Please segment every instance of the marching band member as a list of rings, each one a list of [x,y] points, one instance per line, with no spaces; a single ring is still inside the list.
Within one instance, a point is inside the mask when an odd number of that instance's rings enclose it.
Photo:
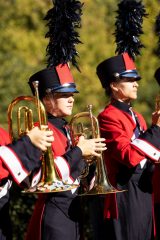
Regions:
[[[0,128],[0,217],[0,239],[6,240],[10,240],[12,235],[11,230],[11,225],[9,213],[9,191],[12,185],[12,181],[16,182],[17,185],[21,185],[29,187],[29,178],[33,177],[31,185],[36,184],[36,174],[41,165],[41,157],[42,151],[45,151],[48,146],[50,146],[53,140],[52,131],[42,131],[37,127],[35,127],[26,135],[22,137],[18,140],[10,144],[10,138],[8,133],[4,129]]]
[[[70,183],[74,183],[81,173],[85,166],[85,161],[82,156],[92,155],[99,156],[98,151],[106,150],[103,138],[91,139],[85,139],[82,135],[78,141],[77,146],[73,147],[71,142],[71,138],[66,120],[64,118],[71,115],[74,101],[74,94],[78,92],[69,68],[67,64],[63,64],[56,67],[48,68],[42,70],[36,73],[29,79],[29,83],[34,95],[34,90],[32,86],[32,82],[38,79],[39,83],[39,96],[45,107],[48,114],[48,120],[49,128],[53,131],[54,137],[54,142],[52,145],[52,149],[57,170],[62,178],[63,181],[70,181]],[[50,239],[59,240],[63,239],[70,240],[76,240],[80,239],[80,209],[79,198],[77,198],[77,190],[75,191],[68,191],[52,193],[40,194],[28,229],[27,240],[37,240],[41,239],[45,240]]]
[[[153,189],[154,197],[153,195],[154,199],[155,217],[156,235],[156,238],[157,240],[160,239],[160,191],[159,187],[160,173],[160,164],[156,164],[155,167],[155,169],[153,179]],[[158,68],[155,72],[154,76],[159,86],[160,84],[160,68]],[[156,102],[157,107],[159,107],[160,106],[160,102]],[[159,95],[158,98],[156,101],[160,101]]]
[[[106,239],[119,240],[151,240],[153,232],[153,216],[152,193],[152,177],[155,163],[159,162],[160,152],[160,111],[153,113],[152,118],[152,123],[151,127],[147,129],[146,123],[142,115],[137,112],[133,109],[131,104],[133,100],[137,99],[138,82],[141,78],[137,72],[135,64],[128,54],[129,53],[124,53],[105,60],[98,65],[97,70],[97,74],[101,82],[102,86],[110,97],[110,102],[98,116],[100,127],[101,136],[106,139],[106,143],[107,149],[104,153],[104,158],[107,168],[108,176],[111,183],[115,188],[126,191],[114,194],[107,194],[104,203],[104,223],[106,235],[94,239],[104,239],[107,235]]]

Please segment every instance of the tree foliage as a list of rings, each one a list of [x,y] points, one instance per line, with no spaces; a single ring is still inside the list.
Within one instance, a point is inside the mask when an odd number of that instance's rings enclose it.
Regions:
[[[30,90],[27,83],[29,77],[35,72],[46,66],[46,48],[49,41],[44,37],[47,29],[43,18],[52,5],[52,0],[8,0],[6,1],[0,1],[0,64],[0,104],[1,114],[0,116],[1,126],[7,129],[7,108],[12,99],[18,96],[31,94]],[[93,104],[93,110],[96,116],[106,104],[108,100],[105,95],[100,83],[96,75],[96,66],[103,60],[114,55],[116,48],[114,36],[115,25],[115,17],[118,0],[84,0],[82,22],[82,26],[80,30],[80,38],[82,42],[78,47],[78,51],[80,56],[78,60],[81,73],[71,66],[72,72],[80,92],[75,98],[75,104],[74,113],[86,110],[87,104]],[[145,117],[149,125],[150,124],[151,112],[154,111],[155,97],[159,92],[159,88],[154,78],[154,72],[159,65],[159,61],[158,57],[154,55],[154,50],[157,45],[158,40],[154,32],[154,23],[159,10],[159,0],[144,0],[144,2],[148,16],[144,21],[143,26],[144,33],[141,38],[142,42],[146,47],[141,51],[141,56],[136,57],[136,63],[142,79],[139,83],[139,95],[138,99],[134,104],[137,110],[141,112]],[[21,221],[26,217],[18,216],[16,214],[20,208],[25,215],[25,210],[29,211],[25,206],[26,197],[24,201],[16,199],[14,199],[15,209],[12,205],[13,220],[16,232]],[[24,233],[25,226],[20,234]],[[23,225],[27,224],[25,219]],[[18,239],[22,239],[18,234]]]

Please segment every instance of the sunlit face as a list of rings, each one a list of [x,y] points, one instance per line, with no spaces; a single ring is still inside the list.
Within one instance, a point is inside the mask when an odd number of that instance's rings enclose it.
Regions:
[[[136,82],[134,78],[123,78],[123,79],[117,82],[115,82],[111,83],[111,86],[113,97],[118,100],[124,102],[130,102],[130,100],[134,100],[137,99],[137,91],[139,84],[138,86],[137,80]]]
[[[74,100],[74,93],[53,93],[55,94],[50,94],[43,99],[43,101],[45,105],[47,112],[51,113],[53,116],[58,117],[63,117],[70,116],[72,113],[73,106]]]

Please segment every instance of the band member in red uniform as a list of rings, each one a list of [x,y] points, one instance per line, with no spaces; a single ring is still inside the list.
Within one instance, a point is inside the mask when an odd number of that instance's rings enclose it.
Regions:
[[[63,181],[69,181],[70,183],[77,182],[78,177],[81,175],[82,171],[86,165],[83,156],[92,155],[98,156],[97,151],[105,150],[105,144],[101,142],[104,138],[90,139],[84,139],[83,135],[79,139],[77,146],[73,147],[72,144],[68,126],[64,117],[71,115],[74,101],[74,93],[78,92],[69,68],[67,64],[66,64],[55,67],[49,68],[36,73],[29,79],[29,83],[33,92],[32,82],[38,79],[39,83],[39,92],[40,98],[43,102],[48,113],[49,128],[53,131],[54,137],[54,143],[52,144],[52,148],[54,156],[54,160],[59,173]],[[51,239],[58,240],[66,239],[67,240],[76,240],[80,239],[80,230],[79,226],[80,222],[80,209],[79,198],[77,198],[77,190],[73,189],[74,190],[61,192],[43,194],[39,196],[29,227],[27,236],[27,240]]]
[[[119,240],[151,240],[153,231],[153,222],[152,187],[152,177],[154,169],[154,164],[159,161],[160,153],[160,111],[153,113],[151,127],[147,129],[146,123],[142,115],[135,111],[132,107],[131,102],[137,98],[138,82],[141,78],[137,72],[135,64],[128,54],[129,53],[124,53],[105,60],[98,65],[97,70],[97,74],[101,82],[102,86],[110,97],[110,102],[99,115],[98,118],[100,126],[101,136],[106,139],[106,143],[107,149],[104,153],[104,159],[107,167],[109,179],[111,183],[115,188],[126,191],[114,194],[107,194],[104,203],[104,223],[106,234],[106,239]],[[104,235],[100,237],[94,239],[104,239]]]
[[[25,187],[29,187],[30,182],[31,186],[35,185],[39,179],[37,179],[37,172],[41,166],[41,162],[40,158],[43,151],[50,145],[53,140],[53,131],[42,131],[35,127],[29,133],[18,140],[11,144],[9,135],[4,129],[0,128],[0,188],[0,239],[7,240],[12,239],[11,226],[9,212],[9,191],[14,180],[18,185],[24,184]],[[29,178],[29,177],[33,176],[31,184]]]
[[[156,164],[153,179],[153,185],[154,199],[155,215],[156,234],[156,240],[160,239],[160,190],[159,186],[160,174],[160,164]],[[154,76],[159,86],[160,84],[160,68],[159,68],[155,71],[155,75]],[[160,107],[160,96],[157,96],[157,101],[159,101],[155,103],[157,109],[158,108]]]

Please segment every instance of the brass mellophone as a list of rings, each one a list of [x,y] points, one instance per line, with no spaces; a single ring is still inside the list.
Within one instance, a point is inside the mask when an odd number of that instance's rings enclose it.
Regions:
[[[98,120],[92,113],[92,105],[88,105],[88,112],[82,112],[75,115],[73,117],[70,122],[70,126],[71,134],[73,145],[76,145],[79,136],[83,135],[86,139],[96,138],[100,138],[100,133]],[[121,191],[114,188],[109,181],[107,174],[107,170],[104,161],[102,152],[101,151],[100,157],[90,156],[89,159],[91,159],[90,164],[91,164],[95,162],[96,164],[95,176],[95,180],[94,185],[92,189],[85,192],[80,193],[80,195],[99,195],[121,192]],[[89,166],[88,166],[86,171],[82,173],[81,178],[86,178],[89,170]]]

